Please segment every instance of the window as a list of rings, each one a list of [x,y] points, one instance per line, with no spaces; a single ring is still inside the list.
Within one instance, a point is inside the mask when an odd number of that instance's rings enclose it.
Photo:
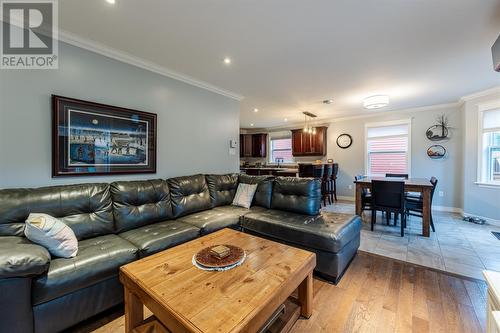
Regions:
[[[371,124],[366,124],[366,163],[366,173],[370,176],[385,176],[386,173],[397,173],[410,174],[410,120]]]
[[[288,163],[293,162],[292,149],[292,138],[278,138],[276,139],[270,139],[270,146],[271,147],[270,154],[270,162],[275,163],[277,158],[282,158],[284,163]]]
[[[479,151],[478,182],[480,183],[496,185],[500,185],[500,110],[488,110],[480,113],[479,122]]]

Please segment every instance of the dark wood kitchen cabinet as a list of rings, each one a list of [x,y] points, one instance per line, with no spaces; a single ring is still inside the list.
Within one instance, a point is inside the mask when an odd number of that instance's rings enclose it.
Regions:
[[[305,133],[302,129],[292,130],[292,152],[293,156],[326,156],[327,140],[326,136],[327,132],[327,127],[316,127],[316,134]]]
[[[240,157],[267,157],[267,134],[240,134]]]
[[[240,157],[252,157],[253,152],[252,145],[252,135],[250,134],[240,134]]]
[[[252,146],[253,152],[252,157],[261,157],[263,158],[267,156],[267,134],[253,134],[252,137]]]

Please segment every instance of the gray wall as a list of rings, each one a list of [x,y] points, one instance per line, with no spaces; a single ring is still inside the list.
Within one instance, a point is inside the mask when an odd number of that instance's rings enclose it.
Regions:
[[[59,57],[59,70],[0,70],[0,188],[35,186],[82,182],[104,182],[120,179],[134,179],[161,178],[198,173],[222,173],[238,171],[238,152],[234,155],[229,155],[229,139],[238,139],[239,123],[239,102],[211,92],[72,46],[60,42]],[[59,95],[157,113],[158,117],[157,174],[150,174],[122,176],[88,177],[51,179],[51,93]]]
[[[355,175],[360,174],[365,174],[365,158],[364,154],[365,146],[365,124],[369,123],[412,118],[411,159],[411,177],[422,177],[429,178],[434,175],[439,181],[433,204],[439,206],[462,208],[461,172],[462,152],[462,118],[458,107],[430,109],[425,111],[403,112],[392,112],[386,115],[379,115],[372,117],[365,117],[332,122],[328,129],[328,150],[327,157],[339,163],[339,176],[337,184],[337,191],[340,196],[349,197],[354,197],[354,189],[349,189]],[[451,139],[441,144],[448,150],[447,158],[440,160],[432,160],[427,157],[426,150],[433,143],[426,138],[425,133],[428,127],[435,123],[435,119],[442,114],[446,114],[453,129]],[[341,149],[336,144],[337,136],[343,133],[349,133],[353,138],[353,145],[347,149]],[[444,197],[438,197],[438,191],[444,191]]]
[[[496,93],[472,100],[466,101],[462,107],[463,117],[465,126],[464,137],[464,151],[463,162],[464,168],[463,173],[464,195],[463,201],[464,213],[469,214],[476,215],[493,219],[500,220],[500,187],[485,187],[475,184],[477,180],[478,142],[478,105],[500,100],[500,94]]]

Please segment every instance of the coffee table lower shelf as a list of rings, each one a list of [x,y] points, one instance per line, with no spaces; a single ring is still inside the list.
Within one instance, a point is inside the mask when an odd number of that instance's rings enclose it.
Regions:
[[[283,313],[264,331],[261,333],[288,333],[291,329],[300,316],[300,306],[295,298],[289,297],[284,304],[285,308]],[[133,329],[132,333],[171,333],[154,315],[144,320],[140,325]]]

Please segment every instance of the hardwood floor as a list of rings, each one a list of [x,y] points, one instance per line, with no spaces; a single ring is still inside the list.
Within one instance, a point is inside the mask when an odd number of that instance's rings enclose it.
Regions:
[[[440,332],[447,333],[458,332],[468,333],[485,331],[487,287],[483,281],[464,279],[422,267],[360,252],[353,261],[342,279],[336,286],[314,278],[313,313],[309,320],[299,319],[290,332],[296,333],[327,332]],[[124,332],[123,315],[114,313],[105,315],[109,318],[107,324],[103,317],[92,319],[72,332],[93,332],[97,333]]]

